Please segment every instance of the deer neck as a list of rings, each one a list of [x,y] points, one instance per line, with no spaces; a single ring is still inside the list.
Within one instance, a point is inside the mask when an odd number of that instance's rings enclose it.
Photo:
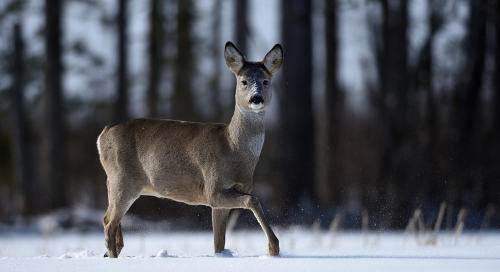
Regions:
[[[236,105],[234,114],[228,127],[230,140],[234,150],[255,159],[258,159],[264,142],[265,128],[265,119],[266,113],[265,111],[255,112],[244,111],[237,105]]]

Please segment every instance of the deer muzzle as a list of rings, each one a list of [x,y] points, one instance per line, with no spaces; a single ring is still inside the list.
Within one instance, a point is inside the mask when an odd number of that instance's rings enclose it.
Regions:
[[[262,96],[258,95],[255,95],[251,97],[249,101],[250,103],[257,104],[264,103],[264,100]]]

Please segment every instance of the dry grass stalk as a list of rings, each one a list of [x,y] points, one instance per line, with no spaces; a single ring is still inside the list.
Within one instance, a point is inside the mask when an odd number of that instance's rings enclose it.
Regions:
[[[295,238],[295,228],[291,227],[289,232],[290,238],[290,243],[289,248],[292,252],[295,248],[295,243],[296,245]]]
[[[403,246],[405,246],[407,239],[408,236],[410,232],[412,232],[415,227],[414,218],[416,216],[412,216],[409,220],[409,221],[404,232],[403,239],[402,247]]]
[[[145,236],[144,231],[141,230],[140,233],[139,238],[140,236],[139,245],[138,252],[140,253],[144,253],[145,251]]]
[[[328,247],[331,248],[334,246],[335,239],[336,233],[338,229],[339,223],[342,217],[341,213],[337,212],[329,227],[329,238],[330,236]]]
[[[457,223],[455,229],[455,237],[454,246],[457,246],[459,238],[463,230],[464,226],[464,220],[467,213],[467,211],[465,208],[461,208],[457,217]]]
[[[235,227],[238,219],[241,213],[241,210],[239,209],[234,209],[231,213],[229,217],[226,229],[227,229],[226,231],[227,235],[231,234]]]
[[[434,228],[434,234],[436,234],[438,233],[441,226],[445,211],[446,207],[446,202],[442,202],[440,206],[440,208],[436,222]]]
[[[380,233],[377,233],[374,239],[371,243],[370,246],[371,248],[375,248],[379,246],[380,244]]]
[[[495,207],[491,202],[487,207],[486,209],[485,216],[481,225],[481,230],[488,228],[490,221],[493,216],[495,212]]]
[[[449,234],[453,233],[452,232],[452,222],[453,208],[454,210],[453,205],[449,205],[447,208],[446,228],[446,232]]]
[[[321,225],[321,221],[318,219],[317,219],[313,222],[312,229],[314,237],[313,246],[314,247],[321,247],[322,245],[322,240]]]
[[[237,231],[239,232],[234,232],[232,235],[232,247],[236,248],[238,247],[241,234],[242,234],[241,231]]]
[[[364,239],[364,246],[368,246],[368,236],[369,224],[369,220],[368,211],[365,209],[363,209],[362,212],[362,231]]]
[[[493,216],[495,212],[495,207],[491,202],[487,207],[486,209],[485,216],[481,225],[481,226],[477,239],[476,243],[478,244],[480,243],[482,238],[481,236],[482,232],[483,232],[488,228],[490,221]]]
[[[424,223],[422,210],[419,208],[417,208],[415,213],[416,219],[416,223],[418,223],[418,229],[419,237],[424,237],[425,233],[425,225]]]
[[[438,233],[442,223],[446,207],[446,202],[442,202],[440,206],[440,207],[437,219],[435,224],[434,229],[432,236],[425,241],[425,244],[428,245],[436,245],[437,243]]]
[[[422,212],[420,208],[417,208],[415,211],[414,215],[413,226],[412,230],[416,241],[418,245],[421,245],[422,243],[420,239],[420,237],[421,235],[422,237],[423,229],[424,229],[423,224],[421,217],[422,217]],[[420,236],[419,237],[419,232],[420,234]],[[417,224],[418,221],[418,225]]]
[[[283,230],[281,226],[277,225],[273,225],[272,227],[275,231],[275,232],[278,237],[282,237],[283,235]]]
[[[403,246],[406,244],[407,238],[410,232],[413,233],[413,234],[418,245],[421,245],[420,237],[419,236],[419,231],[421,237],[425,231],[425,229],[422,217],[422,212],[420,208],[417,208],[414,213],[414,214],[410,219],[408,224],[405,230],[403,240]],[[417,222],[418,224],[418,229],[417,226]]]

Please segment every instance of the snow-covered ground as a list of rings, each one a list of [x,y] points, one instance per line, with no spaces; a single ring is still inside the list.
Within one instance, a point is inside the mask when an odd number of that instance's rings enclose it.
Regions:
[[[370,233],[366,236],[360,232],[339,232],[333,238],[326,232],[319,233],[306,228],[294,228],[287,230],[276,230],[280,240],[281,254],[277,257],[268,257],[266,247],[266,240],[262,231],[248,231],[236,230],[227,236],[225,253],[214,255],[212,232],[132,233],[124,233],[125,247],[118,259],[102,258],[105,251],[103,233],[62,233],[45,236],[33,234],[11,233],[0,233],[0,271],[103,271],[136,271],[145,269],[159,271],[239,271],[423,271],[500,271],[500,232],[482,233],[463,233],[457,241],[453,235],[441,233],[435,245],[419,245],[413,235],[406,236],[402,233]]]

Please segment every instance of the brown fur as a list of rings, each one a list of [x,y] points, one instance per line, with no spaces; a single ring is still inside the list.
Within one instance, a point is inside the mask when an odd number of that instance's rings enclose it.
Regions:
[[[216,253],[224,249],[227,216],[231,208],[245,208],[253,211],[268,238],[268,252],[271,256],[279,254],[279,243],[264,216],[258,200],[251,194],[253,174],[263,143],[265,127],[265,112],[271,101],[270,81],[273,73],[279,69],[283,55],[281,45],[276,45],[266,56],[262,62],[246,62],[243,56],[232,43],[228,42],[225,49],[225,56],[228,66],[235,74],[237,79],[235,111],[230,124],[214,124],[155,119],[138,119],[105,128],[98,140],[100,159],[108,178],[107,182],[109,205],[103,220],[108,257],[117,257],[123,247],[123,241],[120,222],[127,210],[140,195],[150,195],[172,199],[189,204],[206,205],[213,208],[214,249]],[[261,95],[264,101],[259,106],[249,102],[252,95]]]

